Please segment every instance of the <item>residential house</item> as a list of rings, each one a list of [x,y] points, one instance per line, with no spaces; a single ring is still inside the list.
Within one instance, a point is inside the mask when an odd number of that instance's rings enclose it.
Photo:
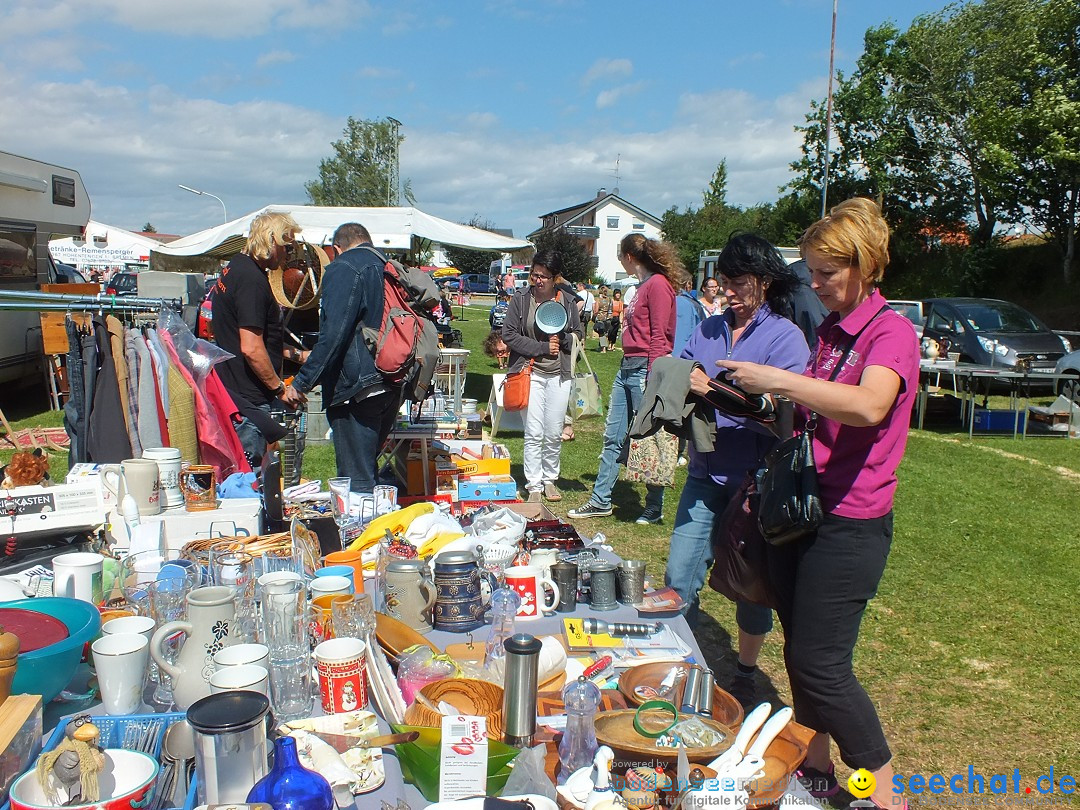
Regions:
[[[651,239],[660,239],[660,219],[618,196],[617,189],[612,194],[601,188],[592,200],[542,215],[542,226],[525,237],[533,242],[542,233],[560,228],[579,238],[592,258],[596,274],[610,282],[628,277],[618,258],[619,242],[629,233],[640,233]]]

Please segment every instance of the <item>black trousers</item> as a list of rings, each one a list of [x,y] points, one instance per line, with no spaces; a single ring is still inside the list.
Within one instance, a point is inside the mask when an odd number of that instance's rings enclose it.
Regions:
[[[785,633],[784,655],[792,692],[796,721],[817,731],[828,733],[836,740],[843,761],[852,768],[874,770],[888,763],[891,756],[875,707],[856,677],[852,665],[852,655],[867,602],[874,597],[886,564],[893,533],[893,516],[891,512],[878,519],[856,519],[827,515],[816,533],[780,547],[769,546],[767,550],[770,577],[778,599],[776,610]]]

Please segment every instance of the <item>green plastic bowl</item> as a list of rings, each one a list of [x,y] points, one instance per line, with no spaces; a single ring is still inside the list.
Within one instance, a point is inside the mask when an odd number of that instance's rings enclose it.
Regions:
[[[96,606],[81,600],[59,597],[37,597],[0,603],[3,607],[21,609],[40,613],[56,618],[68,628],[68,637],[49,646],[19,655],[12,690],[12,694],[41,694],[45,705],[55,698],[70,682],[83,656],[85,645],[97,635],[101,625],[100,614]]]
[[[439,782],[441,729],[390,723],[395,733],[418,731],[421,736],[414,742],[397,744],[395,748],[404,781],[416,786],[428,801],[438,802]],[[488,740],[488,773],[486,795],[497,796],[503,788],[510,774],[512,761],[521,752],[517,749],[495,740]]]

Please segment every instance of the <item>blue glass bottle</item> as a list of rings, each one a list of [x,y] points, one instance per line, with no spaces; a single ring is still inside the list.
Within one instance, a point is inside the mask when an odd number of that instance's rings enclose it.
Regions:
[[[302,766],[299,760],[295,740],[287,735],[276,739],[274,764],[269,773],[253,786],[247,797],[247,803],[262,802],[267,803],[275,810],[334,810],[335,805],[330,785],[324,777]]]

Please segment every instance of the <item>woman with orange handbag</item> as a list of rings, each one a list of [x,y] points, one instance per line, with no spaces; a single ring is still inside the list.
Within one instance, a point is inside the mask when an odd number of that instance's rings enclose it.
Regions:
[[[510,351],[509,381],[514,374],[530,373],[529,393],[524,432],[524,470],[529,502],[558,501],[563,498],[556,486],[560,471],[562,433],[570,395],[572,371],[570,361],[573,334],[582,339],[581,321],[574,299],[556,288],[563,283],[561,255],[551,250],[542,250],[534,256],[529,286],[519,290],[513,295],[503,323],[503,339]],[[555,300],[566,310],[566,328],[558,334],[548,336],[535,322],[539,305]]]

